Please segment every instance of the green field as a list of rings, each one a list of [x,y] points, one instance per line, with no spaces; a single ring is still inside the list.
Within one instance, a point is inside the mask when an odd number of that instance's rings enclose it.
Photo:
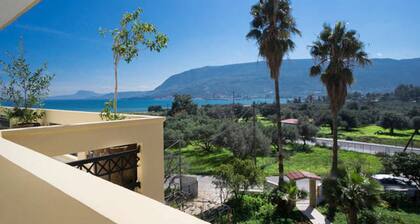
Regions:
[[[317,147],[313,147],[311,151],[307,152],[291,152],[285,162],[285,170],[286,172],[298,170],[303,170],[311,172],[321,176],[325,176],[329,173],[331,165],[331,151],[325,148]],[[379,172],[382,168],[382,164],[380,160],[377,156],[368,154],[346,151],[340,151],[339,157],[340,161],[344,163],[346,167],[354,167],[356,163],[361,165],[363,170],[367,173],[375,173]],[[275,158],[265,157],[267,158],[259,158],[258,164],[268,166],[264,168],[266,175],[277,175],[277,163]]]
[[[349,140],[374,143],[401,146],[405,146],[414,131],[412,130],[394,130],[394,134],[392,135],[389,134],[389,130],[386,130],[376,125],[370,125],[365,127],[355,128],[350,131],[343,130],[339,130],[339,138]],[[321,127],[317,137],[331,137],[330,132],[330,127]],[[414,147],[420,147],[420,135],[416,135],[414,139]]]
[[[209,175],[214,174],[215,169],[221,165],[221,164],[228,163],[233,157],[232,153],[226,149],[217,150],[211,153],[205,152],[191,145],[182,149],[182,158],[185,164],[184,171],[189,174],[196,174]],[[285,171],[303,170],[313,172],[319,175],[324,176],[329,172],[331,164],[331,151],[325,148],[315,147],[310,152],[298,152],[292,151],[290,146],[287,146],[288,152],[288,156],[285,162]],[[373,155],[346,151],[340,151],[340,160],[347,166],[354,166],[354,164],[361,164],[366,173],[377,173],[382,169],[382,165],[378,157]],[[275,157],[259,157],[257,160],[257,164],[263,168],[266,175],[277,175],[277,161]]]

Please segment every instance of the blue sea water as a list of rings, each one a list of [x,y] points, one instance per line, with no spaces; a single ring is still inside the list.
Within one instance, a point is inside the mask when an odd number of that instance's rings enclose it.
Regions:
[[[101,99],[96,99],[94,100],[48,100],[44,101],[43,108],[49,109],[72,110],[85,111],[98,112],[102,110],[106,101]],[[118,110],[121,112],[142,112],[146,111],[150,105],[160,105],[164,108],[171,108],[172,99],[122,99],[118,101]],[[231,104],[233,100],[213,99],[194,99],[194,102],[201,106],[209,104],[213,105],[220,104]],[[239,103],[245,105],[249,105],[254,102],[259,103],[272,103],[274,99],[236,99],[234,103]],[[288,99],[282,99],[282,102],[286,102]]]

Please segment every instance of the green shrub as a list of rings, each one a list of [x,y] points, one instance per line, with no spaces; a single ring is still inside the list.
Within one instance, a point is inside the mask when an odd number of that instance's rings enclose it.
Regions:
[[[382,199],[388,203],[391,208],[397,209],[401,207],[401,205],[405,205],[405,204],[409,203],[407,196],[404,193],[400,192],[389,191],[385,191],[381,196]]]

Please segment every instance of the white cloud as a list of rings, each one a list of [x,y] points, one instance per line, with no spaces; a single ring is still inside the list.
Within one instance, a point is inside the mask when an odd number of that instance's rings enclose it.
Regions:
[[[82,37],[77,35],[73,35],[69,33],[62,31],[45,27],[36,26],[20,24],[15,24],[14,26],[17,28],[22,29],[27,31],[36,32],[52,35],[58,36],[64,38],[73,39],[77,39],[81,41],[84,41],[97,43],[101,43],[99,40]]]

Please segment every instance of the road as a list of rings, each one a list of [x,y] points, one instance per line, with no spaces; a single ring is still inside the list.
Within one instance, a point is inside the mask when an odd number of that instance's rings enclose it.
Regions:
[[[343,140],[338,140],[338,144],[340,148],[341,149],[345,150],[365,153],[374,154],[380,153],[389,154],[393,154],[397,152],[402,152],[404,148],[404,147],[388,145],[370,143],[353,141]],[[333,142],[332,139],[328,138],[316,138],[315,142],[311,144],[315,144],[331,147]],[[408,147],[406,152],[413,152],[417,154],[420,154],[420,148],[414,148]]]

